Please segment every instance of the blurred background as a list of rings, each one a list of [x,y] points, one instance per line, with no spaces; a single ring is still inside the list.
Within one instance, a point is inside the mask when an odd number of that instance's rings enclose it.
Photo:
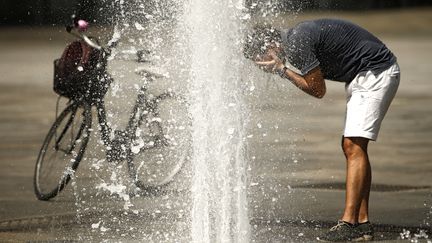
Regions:
[[[83,0],[23,0],[19,1],[13,0],[1,0],[0,17],[0,25],[52,25],[63,24],[65,19],[73,12],[77,13],[80,17],[102,23],[110,22],[110,18],[113,14],[111,6],[115,1]],[[246,6],[257,5],[256,10],[269,6],[276,7],[279,11],[296,10],[308,11],[319,10],[347,10],[356,11],[367,10],[388,9],[407,8],[427,6],[432,6],[432,1],[428,0],[363,0],[361,1],[355,0],[270,0],[246,0]],[[153,1],[142,1],[150,7]],[[131,0],[134,2],[139,2],[136,0]]]

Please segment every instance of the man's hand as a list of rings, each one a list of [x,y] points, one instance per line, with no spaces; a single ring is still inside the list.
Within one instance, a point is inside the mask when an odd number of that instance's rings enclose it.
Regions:
[[[283,61],[278,57],[274,51],[270,50],[267,54],[261,57],[259,57],[255,60],[255,64],[256,64],[263,70],[267,72],[274,73],[280,72],[284,67],[285,65]]]
[[[326,87],[323,75],[321,71],[320,67],[316,67],[309,72],[303,76],[292,71],[288,69],[285,71],[284,76],[292,82],[296,86],[305,92],[317,98],[321,98],[325,95],[326,91]],[[270,49],[265,55],[259,56],[255,59],[255,63],[263,70],[267,72],[274,73],[278,73],[282,71],[285,67],[284,63],[276,54],[275,49]]]

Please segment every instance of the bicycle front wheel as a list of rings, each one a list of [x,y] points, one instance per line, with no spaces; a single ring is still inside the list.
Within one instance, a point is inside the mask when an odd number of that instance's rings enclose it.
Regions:
[[[45,139],[37,159],[34,177],[34,187],[36,196],[40,200],[48,200],[56,196],[68,183],[72,175],[76,170],[83,155],[89,139],[89,129],[91,126],[91,106],[84,101],[83,103],[73,103],[63,110],[54,123],[48,133]]]
[[[190,120],[188,114],[186,102],[182,99],[166,93],[161,95],[154,99],[153,103],[142,118],[131,144],[130,155],[128,159],[128,163],[130,174],[137,187],[144,190],[149,190],[158,189],[162,186],[166,185],[172,181],[174,177],[181,169],[189,154],[191,137],[190,128]]]

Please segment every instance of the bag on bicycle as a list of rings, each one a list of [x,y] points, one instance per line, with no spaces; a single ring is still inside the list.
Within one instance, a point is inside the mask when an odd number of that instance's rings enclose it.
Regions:
[[[104,96],[108,88],[111,78],[106,71],[106,63],[104,63],[103,55],[102,51],[93,48],[83,41],[79,40],[71,43],[66,47],[61,57],[61,58],[54,60],[54,91],[60,95],[72,99],[87,98],[93,101]]]

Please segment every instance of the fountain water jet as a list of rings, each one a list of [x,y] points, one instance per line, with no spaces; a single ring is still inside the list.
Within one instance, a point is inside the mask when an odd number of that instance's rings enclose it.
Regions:
[[[244,16],[243,0],[206,1],[198,0],[175,0],[174,4],[183,6],[178,14],[174,11],[168,19],[161,15],[158,7],[152,10],[150,2],[116,0],[120,12],[112,40],[121,39],[126,47],[129,45],[149,48],[156,57],[151,64],[169,73],[169,78],[158,83],[165,87],[172,84],[188,88],[187,95],[192,123],[192,152],[191,156],[192,172],[190,224],[191,242],[248,242],[250,234],[246,193],[247,173],[247,163],[244,156],[246,117],[246,109],[241,96],[241,80],[243,27],[241,20]],[[128,66],[123,67],[114,65],[120,76],[128,71]],[[115,113],[115,123],[122,122],[117,119],[124,109],[120,105],[120,111]],[[141,3],[145,4],[146,13],[140,11]],[[107,189],[108,184],[101,183],[98,188]],[[136,22],[139,16],[143,16],[142,21]],[[117,89],[112,89],[114,99]],[[125,10],[134,7],[134,12]],[[176,29],[174,36],[170,28]],[[99,227],[99,219],[94,224]],[[141,29],[145,30],[141,36]]]
[[[240,72],[242,65],[241,57],[242,25],[240,20],[243,8],[243,2],[230,0],[222,1],[208,1],[192,0],[185,3],[184,14],[184,24],[189,50],[184,57],[190,68],[189,77],[189,89],[190,111],[192,119],[192,199],[191,222],[191,237],[193,242],[247,242],[249,238],[249,226],[246,195],[247,165],[244,156],[244,145],[245,109],[240,94]]]

